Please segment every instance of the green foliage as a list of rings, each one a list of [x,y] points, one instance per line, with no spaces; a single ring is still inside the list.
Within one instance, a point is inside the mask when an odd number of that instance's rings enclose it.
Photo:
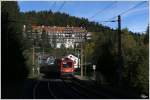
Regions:
[[[144,45],[144,36],[146,35],[142,35],[134,33],[128,31],[128,29],[123,29],[122,32],[122,44],[123,62],[124,60],[123,67],[123,72],[122,74],[123,78],[123,82],[125,82],[125,85],[134,88],[139,92],[148,94],[148,80],[149,74],[148,76],[149,71],[148,60],[148,45]],[[85,47],[84,51],[87,57],[87,61],[91,62],[97,65],[97,70],[101,71],[101,72],[105,77],[108,82],[116,84],[116,80],[117,60],[117,31],[113,30],[104,29],[104,30],[100,32],[96,32],[92,33],[92,40],[87,42],[85,45]]]
[[[148,95],[148,72],[149,74],[148,69],[149,71],[148,64],[148,45],[147,47],[141,44],[135,42],[143,42],[143,38],[142,40],[141,37],[142,35],[137,38],[139,38],[138,41],[135,40],[134,35],[129,34],[127,31],[124,31],[123,38],[123,45],[122,43],[123,47],[124,63],[124,67],[123,74],[124,80],[126,80],[129,86],[136,88],[140,93],[147,93]]]
[[[41,45],[43,48],[47,48],[51,46],[50,45],[48,41],[48,37],[46,32],[43,30],[42,33],[41,37],[42,41],[41,40]]]
[[[149,42],[149,27],[148,25],[145,36],[144,37],[144,44],[148,44]]]
[[[22,43],[23,50],[29,49],[32,48],[33,42],[33,40],[31,40],[32,36],[32,28],[30,23],[27,27],[26,25],[26,29],[23,33],[22,31],[23,36]],[[23,23],[22,22],[22,24],[23,24]]]
[[[94,51],[95,45],[95,44],[91,42],[87,42],[84,46],[84,53],[86,57],[86,62],[88,62],[92,60],[92,57],[91,57]]]
[[[21,43],[22,39],[22,34],[21,29],[22,31],[20,24],[18,22],[20,18],[19,12],[19,8],[17,4],[17,2],[11,2],[3,1],[2,4],[2,33],[4,37],[4,43],[8,46],[4,49],[9,51],[6,52],[7,59],[4,60],[7,61],[7,65],[4,66],[3,72],[8,75],[4,75],[7,76],[6,80],[10,80],[14,79],[18,80],[22,78],[25,78],[27,73],[27,69],[25,68],[25,64],[24,62],[25,60],[22,54],[22,47]]]
[[[15,40],[21,40],[22,36],[21,32],[20,34],[21,30],[21,26],[19,22],[18,24],[18,20],[20,17],[19,12],[19,8],[17,4],[17,2],[2,2],[2,10],[1,8],[2,14],[2,20],[3,18],[2,22],[6,22],[3,24],[3,26],[6,25],[9,31],[13,31],[16,33],[10,32],[7,33],[12,37],[9,38],[13,39],[15,36]]]
[[[101,32],[95,32],[91,34],[93,34],[92,36],[92,40],[88,42],[87,43],[85,46],[85,53],[87,57],[87,60],[97,65],[97,70],[102,72],[101,73],[108,79],[106,80],[113,83],[115,80],[116,64],[116,39],[115,35],[116,35],[115,31],[111,30],[103,29],[105,30],[101,30]]]
[[[24,56],[22,54],[22,33],[22,27],[18,21],[20,20],[19,9],[17,2],[13,1],[2,1],[1,4],[1,18],[2,24],[1,22],[2,27],[1,28],[2,32],[1,32],[3,40],[2,39],[3,49],[2,57],[3,57],[2,65],[1,69],[2,69],[2,90],[2,98],[19,98],[20,94],[21,96],[21,91],[22,87],[21,86],[24,80],[27,78],[28,74],[28,69],[26,68]]]

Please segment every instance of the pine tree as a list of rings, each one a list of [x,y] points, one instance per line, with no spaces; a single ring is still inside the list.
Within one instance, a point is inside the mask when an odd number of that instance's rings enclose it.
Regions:
[[[19,21],[19,8],[17,4],[17,2],[13,1],[2,1],[2,10],[1,8],[2,14],[2,27],[3,49],[2,58],[3,56],[2,67],[2,98],[18,98],[20,94],[19,90],[15,84],[16,84],[22,81],[27,77],[28,73],[28,71],[25,65],[25,60],[22,54],[22,48],[21,44],[22,34],[21,30],[22,30],[20,25],[18,21]],[[18,86],[19,87],[20,83]],[[5,50],[5,54],[4,52]]]

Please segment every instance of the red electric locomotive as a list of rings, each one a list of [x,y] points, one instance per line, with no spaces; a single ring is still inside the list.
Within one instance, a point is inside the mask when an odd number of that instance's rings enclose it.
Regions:
[[[65,75],[69,76],[67,75],[73,75],[74,71],[74,63],[71,59],[67,58],[61,58],[63,59],[58,59],[57,61],[57,65],[58,65],[61,76],[67,76]]]

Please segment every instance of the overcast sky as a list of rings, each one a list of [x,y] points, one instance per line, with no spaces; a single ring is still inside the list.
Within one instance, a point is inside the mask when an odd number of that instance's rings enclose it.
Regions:
[[[142,2],[143,1],[116,1],[118,2],[112,1],[64,1],[66,2],[60,1],[56,1],[58,2],[52,1],[20,1],[18,2],[20,9],[20,11],[24,12],[33,10],[37,11],[46,10],[51,10],[55,12],[57,11],[64,12],[72,16],[82,17],[87,18],[90,20],[88,21],[93,21],[101,23],[104,25],[114,28],[117,28],[117,23],[108,22],[104,22],[102,21],[106,21],[115,16],[116,16],[122,12],[123,12],[129,9]],[[146,29],[148,25],[148,18],[149,14],[148,7],[148,1],[145,1],[134,9],[130,10],[126,13],[125,13],[121,16],[122,22],[121,24],[123,29],[127,27],[130,31],[137,32],[144,32]],[[115,20],[116,18],[112,19]],[[61,8],[60,10],[58,9]]]

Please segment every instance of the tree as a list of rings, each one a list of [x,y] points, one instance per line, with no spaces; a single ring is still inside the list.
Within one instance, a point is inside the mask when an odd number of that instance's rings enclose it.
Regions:
[[[25,37],[24,36],[22,40],[23,42],[22,41],[23,50],[26,50],[32,48],[33,43],[32,38],[32,28],[31,24],[27,25],[26,24],[25,33],[24,31]]]
[[[137,88],[135,89],[140,93],[144,93],[148,94],[148,47],[145,47],[145,46],[141,44],[137,44],[135,38],[134,39],[135,35],[131,34],[128,34],[130,33],[126,30],[123,30],[123,37],[122,41],[123,48],[124,64],[124,68],[123,73],[124,81],[126,81],[125,84],[128,85],[133,88]],[[141,42],[144,40],[141,39],[137,39]],[[140,37],[136,37],[136,38],[140,38],[143,36],[141,35]]]
[[[41,36],[42,42],[42,47],[45,48],[50,47],[48,40],[48,37],[46,32],[43,28]]]
[[[20,84],[17,84],[18,83],[22,82],[27,77],[28,73],[28,71],[25,65],[25,60],[22,54],[22,48],[21,44],[22,34],[21,29],[22,31],[20,24],[18,23],[19,19],[19,8],[17,4],[17,2],[13,1],[10,2],[6,1],[2,1],[2,10],[1,8],[2,14],[2,36],[4,40],[2,41],[4,45],[3,46],[3,52],[6,51],[4,52],[6,53],[2,53],[2,57],[4,58],[2,62],[2,98],[18,98],[20,94],[19,94],[20,92],[16,85],[18,85],[18,88]],[[14,89],[15,88],[17,89]]]
[[[92,59],[92,55],[94,51],[93,47],[94,48],[95,48],[95,44],[92,42],[87,42],[84,47],[84,54],[86,57],[86,62],[90,62]]]
[[[116,45],[115,34],[117,34],[113,31],[107,30],[102,31],[104,32],[99,32],[93,33],[92,38],[92,42],[93,48],[90,48],[93,49],[92,52],[91,58],[92,58],[91,60],[94,65],[95,63],[97,67],[97,71],[100,71],[105,77],[108,82],[113,83],[115,82],[116,65]],[[88,50],[91,51],[90,49]]]
[[[149,25],[148,25],[145,36],[144,37],[144,44],[148,44],[149,42]]]

